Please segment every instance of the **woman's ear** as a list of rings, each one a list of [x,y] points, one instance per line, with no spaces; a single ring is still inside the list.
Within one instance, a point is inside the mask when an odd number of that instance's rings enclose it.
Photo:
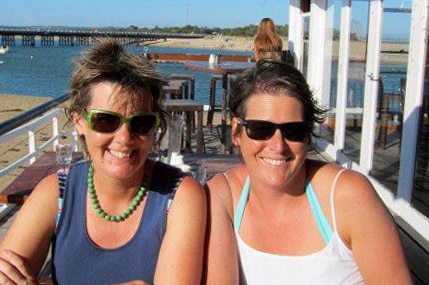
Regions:
[[[240,127],[238,123],[238,119],[235,117],[234,116],[231,120],[231,140],[235,147],[240,145]]]
[[[86,124],[85,119],[80,115],[76,113],[73,113],[72,116],[72,120],[76,130],[79,136],[84,134],[85,126],[87,126],[83,124]]]

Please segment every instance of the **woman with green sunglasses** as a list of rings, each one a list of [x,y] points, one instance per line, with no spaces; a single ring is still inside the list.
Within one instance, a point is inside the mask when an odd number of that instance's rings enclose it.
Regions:
[[[244,164],[216,176],[207,182],[209,189],[209,218],[210,222],[205,284],[266,284],[270,285],[321,284],[333,285],[352,284],[412,284],[396,228],[391,216],[364,175],[351,170],[343,169],[337,164],[309,159],[308,154],[312,146],[313,125],[324,123],[325,110],[318,106],[303,75],[294,67],[280,62],[261,60],[250,70],[234,81],[229,105],[232,116],[232,142],[240,150]]]
[[[52,240],[52,270],[54,282],[60,284],[200,284],[202,269],[203,247],[206,217],[206,202],[202,187],[195,179],[168,165],[147,159],[159,129],[162,136],[166,127],[166,115],[161,107],[163,81],[150,64],[140,57],[129,53],[117,43],[111,40],[102,40],[100,44],[87,52],[79,59],[71,80],[71,101],[66,114],[80,136],[85,159],[72,164],[65,177],[60,172],[61,186],[57,175],[49,176],[40,182],[22,208],[10,231],[0,246],[0,279],[2,284],[34,284],[47,255]],[[58,200],[62,200],[62,206],[58,207]]]

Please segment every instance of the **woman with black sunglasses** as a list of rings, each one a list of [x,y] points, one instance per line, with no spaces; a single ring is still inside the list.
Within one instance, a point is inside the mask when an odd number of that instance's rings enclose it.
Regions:
[[[311,160],[306,157],[312,145],[313,125],[323,123],[326,111],[317,106],[308,85],[300,72],[292,66],[274,61],[261,60],[250,70],[234,81],[229,105],[232,116],[232,142],[240,150],[244,164],[214,177],[207,183],[209,188],[209,229],[205,284],[412,284],[396,228],[391,216],[365,176],[351,170],[346,170],[335,164]]]
[[[138,56],[126,52],[124,48],[112,40],[102,40],[100,44],[87,52],[79,59],[71,80],[71,101],[66,113],[80,136],[86,160],[72,164],[65,177],[63,173],[50,176],[42,180],[25,203],[8,234],[0,246],[0,284],[36,284],[36,278],[46,258],[52,239],[52,271],[54,281],[59,284],[190,284],[200,284],[202,268],[204,235],[206,218],[206,199],[201,185],[193,178],[184,174],[179,169],[147,159],[155,140],[158,129],[164,134],[166,126],[166,114],[161,110],[163,80],[150,64]]]

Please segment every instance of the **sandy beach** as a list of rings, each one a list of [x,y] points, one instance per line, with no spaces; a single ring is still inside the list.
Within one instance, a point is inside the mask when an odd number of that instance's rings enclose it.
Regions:
[[[170,39],[153,42],[148,45],[150,46],[173,47],[192,48],[215,49],[220,51],[224,50],[243,51],[247,51],[251,52],[253,47],[253,37],[242,37],[220,36],[208,36],[208,37],[197,39]],[[382,52],[381,57],[381,62],[392,64],[406,64],[408,57],[408,44],[390,43],[382,43],[381,48]],[[364,61],[366,54],[366,42],[362,41],[350,41],[350,61]],[[332,55],[334,60],[338,59],[339,51],[339,41],[332,41]],[[288,38],[283,37],[283,48],[287,49]]]
[[[253,37],[248,37],[212,36],[207,36],[207,37],[195,39],[167,39],[166,41],[162,40],[150,43],[149,45],[155,46],[166,47],[198,48],[205,49],[229,50],[238,51],[251,51],[253,46]],[[284,38],[283,40],[285,44],[288,39]]]

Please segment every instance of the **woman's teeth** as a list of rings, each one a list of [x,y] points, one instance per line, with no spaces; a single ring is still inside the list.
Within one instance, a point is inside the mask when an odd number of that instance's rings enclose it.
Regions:
[[[286,163],[286,160],[284,159],[279,160],[275,159],[263,158],[263,161],[267,163],[268,164],[275,166],[278,166],[283,164]]]
[[[130,157],[130,156],[132,152],[123,152],[112,150],[110,150],[110,152],[114,157],[119,158],[126,158]]]

